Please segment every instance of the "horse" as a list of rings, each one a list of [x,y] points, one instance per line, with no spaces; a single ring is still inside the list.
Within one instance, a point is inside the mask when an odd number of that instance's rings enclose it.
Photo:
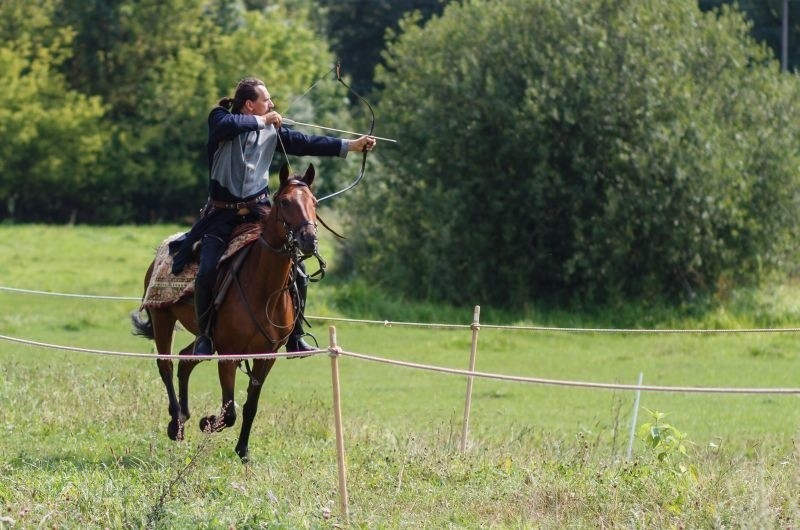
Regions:
[[[290,176],[285,163],[279,172],[280,182],[269,213],[260,219],[261,234],[244,257],[234,282],[240,287],[231,286],[219,305],[212,326],[212,336],[218,354],[274,353],[284,345],[298,317],[289,288],[299,261],[317,253],[316,200],[311,190],[315,168],[310,164],[303,176]],[[199,332],[193,308],[191,294],[166,307],[146,309],[147,320],[134,313],[132,317],[135,334],[154,340],[158,354],[170,356],[176,321],[196,336]],[[173,363],[171,359],[157,359],[157,365],[168,396],[168,411],[171,419],[167,428],[169,439],[182,441],[184,424],[191,417],[188,398],[188,385],[191,372],[200,361],[196,359],[180,359],[178,363],[178,397],[173,383]],[[235,452],[246,463],[249,453],[249,438],[263,384],[275,362],[275,358],[253,360],[246,400],[242,409],[242,424]],[[205,432],[216,432],[235,425],[234,389],[238,361],[217,361],[222,397],[221,414],[205,416],[200,421],[200,429]],[[155,265],[155,259],[145,275],[144,284],[146,290]],[[178,355],[192,354],[193,340]]]

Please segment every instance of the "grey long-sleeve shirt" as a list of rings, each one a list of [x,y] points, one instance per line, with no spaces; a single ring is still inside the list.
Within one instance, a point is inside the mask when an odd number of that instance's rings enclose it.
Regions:
[[[287,154],[301,156],[333,156],[346,157],[349,141],[331,137],[307,135],[285,128],[275,129],[273,125],[267,125],[261,116],[234,114],[222,107],[215,107],[208,117],[209,137],[207,148],[210,173],[209,195],[212,199],[230,202],[238,202],[248,200],[268,191],[267,187],[270,165],[277,148],[285,148]],[[279,146],[278,135],[281,141]]]

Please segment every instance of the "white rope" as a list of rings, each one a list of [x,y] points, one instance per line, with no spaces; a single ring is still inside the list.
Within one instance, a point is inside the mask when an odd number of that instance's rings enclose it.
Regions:
[[[586,382],[517,376],[465,370],[387,359],[368,355],[338,350],[339,354],[362,360],[387,364],[416,369],[459,375],[517,382],[573,387],[624,390],[664,392],[697,393],[735,394],[800,394],[800,388],[744,388],[667,386],[637,385]]]
[[[750,328],[728,329],[668,329],[604,328],[557,327],[537,326],[520,326],[480,324],[477,328],[524,331],[578,333],[623,334],[716,334],[739,333],[795,333],[800,332],[800,328],[796,327],[786,328]],[[450,329],[473,329],[474,324],[456,324],[409,322],[382,320],[359,319],[305,315],[306,319],[382,325],[386,327],[400,326],[427,328]],[[141,297],[127,297],[77,294],[42,291],[0,286],[0,291],[7,291],[26,294],[48,295],[53,296],[77,298],[134,301],[141,302]]]
[[[12,287],[0,286],[0,290],[5,291],[28,294],[47,295],[52,296],[76,298],[91,299],[120,300],[141,302],[142,298],[140,297],[129,297],[111,296],[95,295],[77,294],[53,292],[14,288]]]
[[[362,360],[404,367],[457,375],[516,382],[572,387],[623,390],[630,390],[664,392],[733,394],[800,394],[800,388],[759,388],[689,387],[679,386],[675,387],[644,385],[633,385],[587,382],[527,377],[456,369],[389,359],[351,352],[344,351],[338,348],[305,352],[303,355],[317,355],[326,353],[347,356]],[[149,354],[71,347],[17,338],[0,334],[0,340],[31,346],[77,352],[121,357],[174,360],[201,360],[230,361],[248,359],[275,359],[281,357],[297,356],[296,352],[271,353],[226,354],[213,356],[201,355],[171,355]]]
[[[481,324],[482,328],[552,332],[597,333],[636,334],[711,334],[734,333],[791,333],[800,332],[800,328],[748,328],[726,329],[671,329],[617,328],[581,328],[559,327],[531,326],[514,326]]]
[[[204,360],[227,361],[250,359],[275,359],[281,357],[299,356],[296,352],[268,353],[224,354],[211,356],[207,355],[193,355],[185,354],[181,355],[165,354],[149,354],[82,348],[60,345],[29,340],[8,336],[0,334],[0,340],[17,343],[30,346],[92,354],[123,357],[174,360]],[[314,351],[303,352],[303,355],[317,355],[323,353],[329,353],[329,350],[312,350]]]
[[[385,327],[404,326],[430,328],[457,329],[471,329],[472,325],[460,324],[428,323],[410,322],[403,322],[384,320],[378,320],[356,319],[333,317],[306,315],[307,319],[327,321],[334,321],[354,323],[379,324]]]

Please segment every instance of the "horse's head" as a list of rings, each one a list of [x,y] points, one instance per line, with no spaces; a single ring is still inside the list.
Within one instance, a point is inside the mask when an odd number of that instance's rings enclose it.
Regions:
[[[318,240],[316,230],[316,200],[310,188],[315,175],[314,165],[309,165],[305,173],[302,177],[298,175],[290,176],[288,166],[283,164],[279,173],[279,187],[273,198],[273,203],[270,217],[280,225],[278,236],[283,240],[285,245],[296,248],[303,256],[313,255],[317,250]]]

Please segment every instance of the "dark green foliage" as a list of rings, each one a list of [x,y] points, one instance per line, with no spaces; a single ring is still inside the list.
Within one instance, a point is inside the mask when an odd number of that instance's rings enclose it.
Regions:
[[[773,51],[774,55],[779,58],[781,57],[783,13],[783,0],[699,0],[699,7],[705,11],[733,4],[739,7],[753,23],[751,34],[757,41],[766,43]],[[789,16],[788,20],[789,28],[787,48],[788,54],[788,68],[795,71],[800,63],[800,0],[788,0]]]
[[[340,59],[352,75],[352,88],[363,95],[373,90],[374,67],[380,62],[380,57],[384,47],[384,39],[386,31],[396,29],[399,20],[406,14],[413,11],[419,12],[423,21],[441,12],[448,0],[351,0],[344,2],[340,0],[322,0],[316,3],[323,8],[325,30],[334,52]]]
[[[371,277],[414,295],[458,302],[517,306],[542,298],[606,302],[621,297],[652,298],[692,295],[728,282],[749,281],[781,264],[797,215],[796,189],[800,159],[800,121],[797,77],[778,74],[778,65],[765,48],[752,42],[743,16],[729,9],[704,15],[692,1],[580,0],[568,2],[513,0],[505,2],[474,1],[448,7],[443,15],[420,30],[411,19],[387,55],[387,69],[379,70],[378,81],[385,84],[379,113],[393,118],[387,135],[402,139],[400,144],[382,150],[384,172],[367,182],[354,209],[352,265]]]

